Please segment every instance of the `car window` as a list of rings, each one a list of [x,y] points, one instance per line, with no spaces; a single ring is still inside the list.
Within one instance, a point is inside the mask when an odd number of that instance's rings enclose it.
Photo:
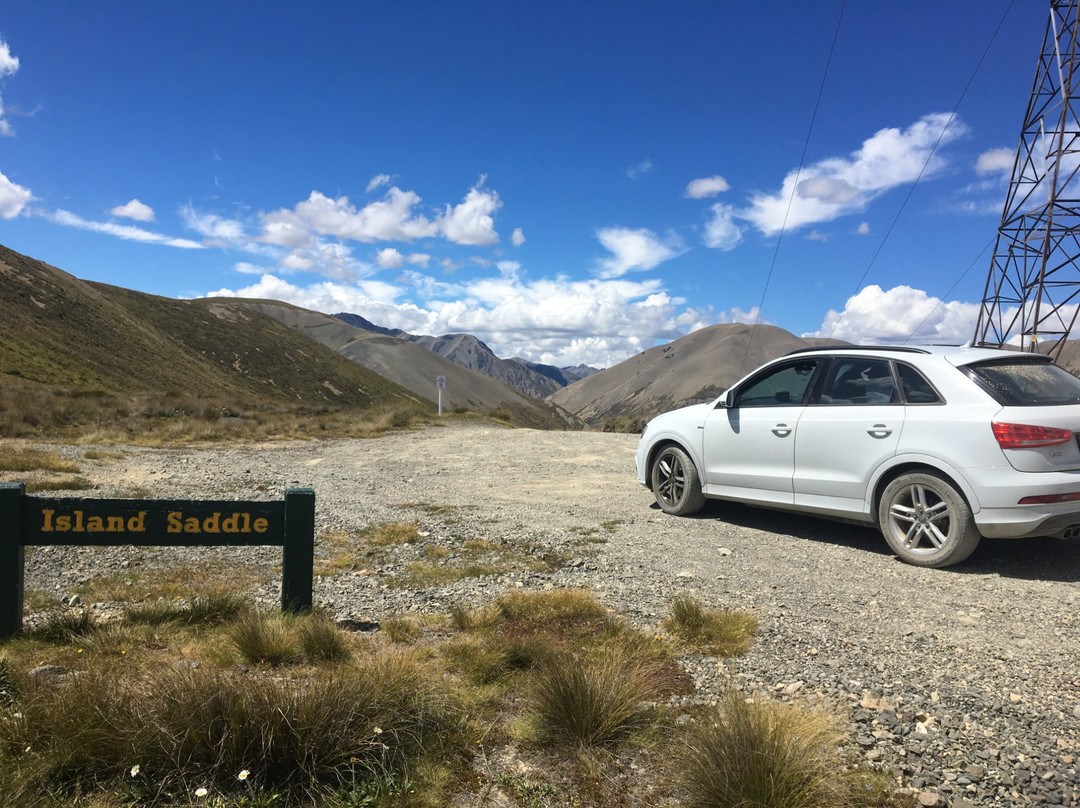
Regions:
[[[941,397],[927,379],[917,370],[912,366],[901,363],[896,363],[898,374],[905,401],[909,404],[934,404],[943,403]]]
[[[837,357],[831,364],[825,379],[820,398],[820,403],[828,405],[867,405],[899,403],[899,397],[890,362],[884,359],[860,357]]]
[[[1003,406],[1050,406],[1080,403],[1080,379],[1050,361],[1027,361],[1007,359],[966,366],[965,371],[979,381],[983,387]]]
[[[753,380],[737,393],[734,406],[739,407],[794,406],[801,405],[818,364],[818,360],[803,360],[773,370],[766,375]]]

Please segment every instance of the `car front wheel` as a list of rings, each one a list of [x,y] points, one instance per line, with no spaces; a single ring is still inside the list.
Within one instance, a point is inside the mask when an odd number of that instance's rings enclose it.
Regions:
[[[961,562],[971,555],[980,539],[970,508],[960,493],[947,481],[936,474],[925,472],[903,474],[889,484],[882,495],[878,510],[878,522],[885,539],[902,561],[918,566],[940,568]]]
[[[661,451],[652,465],[651,476],[652,488],[657,503],[664,512],[681,516],[691,515],[700,511],[704,504],[704,500],[696,468],[687,453],[677,446],[668,446]]]

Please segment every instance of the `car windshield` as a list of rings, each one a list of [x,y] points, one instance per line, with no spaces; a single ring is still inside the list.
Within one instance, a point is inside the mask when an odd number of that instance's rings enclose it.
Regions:
[[[1080,403],[1080,379],[1061,367],[1049,361],[1023,361],[1007,359],[967,366],[966,371],[982,383],[983,387],[1003,406],[1048,406],[1074,404]]]

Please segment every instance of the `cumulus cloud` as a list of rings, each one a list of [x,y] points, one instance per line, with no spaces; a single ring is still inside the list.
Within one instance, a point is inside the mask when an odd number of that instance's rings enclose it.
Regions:
[[[368,280],[352,284],[322,282],[304,287],[267,272],[257,282],[240,289],[222,289],[208,295],[278,299],[325,313],[345,311],[357,313],[382,326],[423,334],[470,332],[486,342],[502,357],[518,356],[547,364],[611,366],[660,341],[675,339],[699,327],[745,315],[740,312],[717,315],[710,311],[683,308],[683,301],[666,294],[659,280],[592,279],[576,281],[562,276],[530,281],[517,261],[499,261],[497,273],[452,284],[410,269],[403,272],[397,285]]]
[[[722,192],[729,190],[729,185],[725,178],[719,175],[715,175],[711,177],[693,179],[687,186],[684,193],[685,197],[693,199],[701,199],[715,196]]]
[[[474,246],[488,246],[499,242],[499,238],[494,229],[493,215],[502,205],[498,195],[494,190],[483,189],[484,178],[478,184],[470,189],[461,203],[452,207],[447,204],[445,212],[439,219],[438,227],[448,240],[458,244]]]
[[[396,269],[404,265],[405,258],[396,248],[385,248],[377,253],[376,263],[382,268]]]
[[[945,161],[940,155],[931,156],[936,145],[952,142],[967,132],[967,127],[951,114],[935,113],[925,116],[905,129],[887,128],[878,131],[849,156],[827,159],[787,174],[779,191],[773,194],[758,193],[752,196],[749,207],[738,212],[738,216],[749,221],[765,235],[773,235],[785,228],[791,230],[810,224],[829,221],[865,209],[872,200],[889,189],[915,181],[921,173],[924,178],[944,169]]]
[[[54,212],[42,214],[49,220],[62,225],[110,235],[123,239],[188,249],[200,249],[204,247],[202,243],[190,240],[170,237],[131,225],[122,225],[111,222],[98,222],[86,220],[73,213],[63,210],[58,210]]]
[[[151,207],[143,203],[135,197],[126,204],[114,207],[110,210],[110,214],[114,216],[128,218],[142,222],[152,222],[155,218],[155,213]]]
[[[598,231],[596,235],[601,244],[612,253],[612,256],[602,259],[599,264],[602,278],[618,277],[630,271],[651,270],[663,262],[679,256],[686,251],[679,239],[673,235],[664,240],[648,229],[606,228]]]
[[[13,182],[0,171],[0,218],[11,219],[19,215],[25,207],[33,198],[31,191]]]
[[[734,248],[742,240],[743,230],[734,220],[735,213],[731,206],[717,203],[711,207],[711,215],[706,223],[703,242],[709,247],[726,251]]]
[[[511,242],[515,247],[519,247],[525,243],[525,239],[522,228],[518,227],[513,230],[511,237]]]
[[[869,235],[871,232],[870,223],[865,221],[860,223],[857,227],[855,232],[859,235]]]
[[[384,240],[409,241],[434,235],[438,226],[421,215],[413,216],[413,207],[421,201],[417,194],[390,187],[383,199],[358,209],[344,196],[333,199],[317,191],[312,191],[308,198],[291,209],[281,209],[263,215],[263,238],[266,242],[291,246],[306,246],[314,240],[315,235],[332,236],[342,239],[369,242]]]
[[[1006,148],[997,148],[982,153],[978,157],[975,168],[976,172],[981,176],[996,174],[1002,174],[1011,175],[1014,166],[1015,152]]]
[[[0,39],[0,80],[9,75],[12,75],[18,71],[20,64],[19,59],[11,53],[9,45],[4,40]],[[2,97],[0,97],[0,135],[10,136],[15,133],[5,115]]]
[[[847,300],[843,311],[829,310],[819,331],[802,335],[806,337],[829,337],[860,343],[940,342],[962,344],[972,339],[980,308],[979,304],[955,301],[945,302],[920,290],[905,286],[899,286],[886,290],[871,284]]]

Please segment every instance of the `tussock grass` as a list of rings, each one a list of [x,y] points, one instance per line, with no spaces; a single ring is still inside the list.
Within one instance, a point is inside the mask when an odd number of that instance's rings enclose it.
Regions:
[[[242,600],[207,593],[191,600],[127,605],[122,618],[99,622],[87,613],[61,612],[41,623],[37,639],[27,636],[0,645],[0,802],[32,808],[158,808],[203,805],[219,808],[359,808],[424,808],[458,803],[494,784],[519,803],[539,807],[556,804],[546,776],[490,768],[508,745],[535,745],[530,754],[559,769],[559,805],[683,804],[701,807],[760,805],[799,808],[892,806],[888,775],[865,769],[846,769],[837,747],[845,744],[839,724],[826,715],[779,703],[748,704],[733,692],[716,712],[695,710],[695,722],[677,726],[668,696],[693,690],[668,643],[635,630],[582,589],[511,593],[480,607],[455,606],[447,618],[391,617],[381,620],[382,631],[356,639],[321,612],[299,617],[257,612]],[[710,613],[688,602],[680,621],[703,630]],[[29,669],[43,663],[61,664],[71,672],[57,677],[28,676]],[[634,776],[609,778],[612,767],[627,773],[627,746],[633,746]]]
[[[19,761],[14,774],[6,766],[12,804],[29,805],[35,794],[74,795],[104,788],[130,793],[134,786],[146,787],[138,804],[186,804],[199,786],[243,806],[255,789],[282,796],[280,804],[297,805],[326,796],[347,784],[376,783],[406,772],[414,760],[441,755],[459,728],[451,705],[435,686],[431,673],[412,657],[386,654],[342,674],[303,679],[274,679],[198,671],[162,671],[121,681],[88,673],[58,686],[34,686],[20,697],[18,717],[0,722],[0,745]]]
[[[155,626],[170,624],[189,625],[218,625],[234,620],[250,611],[251,607],[246,598],[233,592],[213,592],[202,596],[198,596],[188,601],[155,601],[147,603],[135,603],[127,605],[124,610],[124,621],[128,623]]]
[[[301,658],[299,648],[293,637],[285,618],[275,615],[253,613],[243,617],[229,627],[228,635],[241,657],[248,663],[276,666],[296,662]]]
[[[15,446],[6,448],[0,456],[0,471],[9,472],[44,471],[54,472],[77,473],[81,470],[77,463],[61,458],[57,452],[22,446]]]
[[[768,701],[748,701],[734,690],[724,700],[715,714],[698,721],[686,740],[680,762],[687,805],[693,808],[741,808],[756,805],[778,808],[839,808],[888,804],[884,775],[845,771],[839,750],[845,740],[833,716],[793,704]]]
[[[299,646],[306,658],[314,664],[329,663],[344,663],[352,658],[353,652],[344,632],[340,630],[330,617],[321,612],[315,612],[301,621],[298,631]]]
[[[539,741],[553,745],[605,746],[618,741],[649,726],[652,711],[645,704],[660,695],[663,689],[660,672],[654,660],[610,649],[597,658],[589,659],[562,652],[548,659],[538,672],[533,683],[531,725]]]
[[[670,605],[672,615],[663,622],[664,627],[686,645],[701,649],[716,656],[731,657],[741,654],[748,650],[757,631],[757,621],[751,614],[737,610],[705,610],[693,596],[685,595],[673,598]]]
[[[371,547],[384,547],[402,544],[412,544],[419,540],[419,519],[405,523],[386,523],[373,526],[362,533],[362,538],[365,545]]]

